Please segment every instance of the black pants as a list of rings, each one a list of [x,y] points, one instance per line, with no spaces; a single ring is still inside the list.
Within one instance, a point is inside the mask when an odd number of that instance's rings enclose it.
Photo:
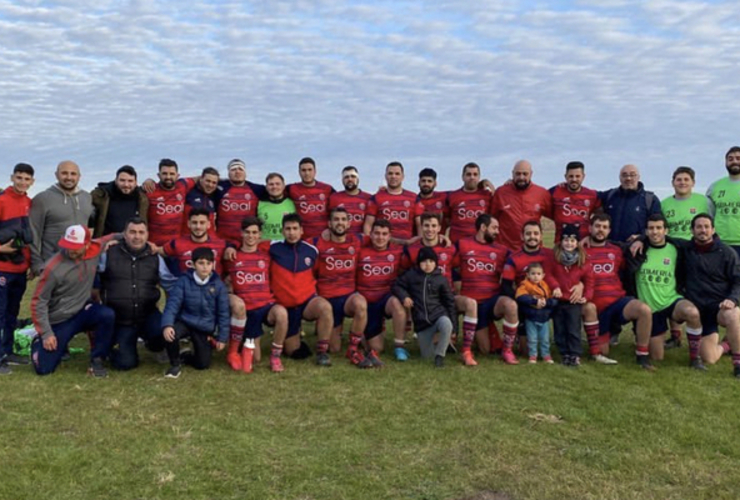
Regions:
[[[581,316],[581,304],[559,303],[555,309],[552,316],[554,331],[554,338],[561,356],[582,356],[581,330],[582,325]]]
[[[137,344],[138,338],[142,338],[145,342],[145,346],[151,351],[157,352],[165,348],[161,327],[161,313],[157,310],[148,316],[143,323],[132,325],[120,325],[116,324],[114,328],[114,346],[111,352],[111,362],[116,369],[123,370],[128,370],[137,367],[139,363]]]
[[[172,342],[166,342],[166,347],[171,366],[179,366],[181,363],[179,341],[184,338],[189,337],[193,347],[193,352],[181,361],[190,365],[194,368],[200,370],[209,368],[211,362],[212,352],[212,346],[208,338],[213,333],[198,330],[191,327],[180,321],[177,321],[174,326],[175,334],[175,340]]]

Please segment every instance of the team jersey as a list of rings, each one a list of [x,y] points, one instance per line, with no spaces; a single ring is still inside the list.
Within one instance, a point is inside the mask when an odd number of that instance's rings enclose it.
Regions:
[[[263,307],[275,301],[270,285],[270,266],[269,243],[265,242],[259,245],[256,251],[252,252],[237,251],[235,259],[224,264],[230,276],[233,293],[243,300],[248,311]]]
[[[457,257],[457,249],[454,245],[446,246],[437,244],[431,247],[437,255],[438,259],[437,267],[439,267],[442,273],[448,280],[451,286],[453,282],[452,269],[459,266],[459,260]],[[420,240],[413,244],[405,246],[401,265],[404,270],[408,269],[417,265],[418,255],[421,249],[427,246]]]
[[[30,245],[32,238],[29,220],[29,215],[31,204],[31,200],[26,193],[17,193],[12,186],[0,193],[0,243],[4,244],[10,241],[15,241],[14,248],[18,249],[13,253],[0,254],[0,271],[8,273],[25,273],[30,265]]]
[[[211,226],[208,232],[211,237],[216,237],[216,195],[217,191],[209,195],[205,194],[197,183],[193,182],[193,187],[187,193],[185,197],[185,214],[181,228],[181,233],[184,237],[189,235],[188,219],[190,211],[195,208],[202,208],[207,210],[209,214],[209,219]]]
[[[149,233],[149,240],[161,247],[171,240],[181,236],[184,223],[186,224],[185,201],[187,193],[195,186],[195,180],[187,178],[179,179],[171,190],[163,189],[160,182],[156,184],[155,190],[151,193],[146,193],[149,203],[147,218]]]
[[[209,236],[206,242],[194,242],[189,235],[179,237],[170,241],[162,247],[166,256],[168,257],[168,266],[173,275],[178,277],[186,273],[189,269],[193,269],[192,256],[192,252],[196,249],[202,247],[210,248],[214,252],[215,272],[221,276],[222,270],[221,262],[223,254],[227,247],[227,243],[223,240]]]
[[[330,196],[334,193],[334,189],[330,185],[316,181],[313,186],[307,186],[302,183],[296,183],[288,185],[286,193],[293,201],[295,205],[297,213],[301,216],[303,231],[304,233],[303,238],[308,241],[320,235],[327,228],[328,216],[328,204]]]
[[[714,218],[714,223],[716,231],[723,243],[735,246],[740,245],[740,180],[734,181],[728,177],[726,177],[717,181],[710,186],[706,194],[713,208]]]
[[[295,206],[292,200],[285,198],[279,202],[268,200],[259,201],[258,206],[258,217],[263,221],[262,236],[265,240],[278,241],[283,239],[282,230],[282,219],[285,214],[295,213]]]
[[[318,256],[318,250],[312,245],[302,240],[294,244],[283,241],[273,241],[269,249],[271,259],[270,270],[270,279],[274,296],[279,303],[287,308],[297,307],[311,299],[316,293],[316,280],[314,274],[314,269]]]
[[[502,279],[511,281],[517,286],[524,280],[529,265],[536,262],[541,264],[545,273],[544,280],[552,290],[559,287],[559,285],[553,275],[551,267],[555,260],[553,250],[542,247],[533,252],[527,252],[523,249],[511,253],[505,264]]]
[[[709,202],[706,196],[696,193],[692,193],[691,197],[684,199],[678,199],[674,196],[670,196],[661,201],[661,207],[663,214],[667,220],[668,234],[672,237],[688,240],[692,239],[691,226],[692,219],[697,215],[701,213],[709,213]]]
[[[371,215],[379,219],[388,220],[391,224],[391,233],[394,238],[403,239],[408,239],[412,238],[416,226],[415,222],[415,218],[421,216],[424,210],[424,206],[419,200],[418,195],[408,190],[404,189],[400,194],[392,194],[385,190],[381,190],[371,197],[368,207],[367,215]]]
[[[505,247],[497,243],[481,243],[473,237],[468,237],[460,240],[457,244],[458,253],[460,264],[460,272],[462,284],[461,295],[480,301],[488,299],[500,293],[502,272],[510,251]]]
[[[353,293],[356,289],[356,277],[357,261],[363,242],[362,236],[348,234],[343,243],[328,241],[320,237],[314,239],[313,244],[318,250],[317,271],[317,282],[318,294],[325,298],[335,298]]]
[[[625,291],[619,276],[619,273],[622,267],[623,259],[621,248],[611,243],[607,243],[602,247],[587,246],[585,249],[587,256],[587,262],[591,264],[594,278],[594,291],[593,302],[596,306],[599,313],[618,300],[626,295]]]
[[[450,230],[449,237],[454,244],[464,237],[470,237],[476,235],[475,221],[479,215],[489,212],[492,199],[492,195],[490,191],[485,189],[481,189],[471,192],[466,191],[462,188],[448,193],[449,221]]]
[[[448,225],[449,211],[447,201],[448,193],[444,191],[433,191],[430,197],[426,198],[419,195],[419,200],[424,207],[424,213],[435,213],[441,215],[441,227],[442,225],[441,233],[445,232]]]
[[[229,180],[220,181],[217,198],[217,234],[220,238],[238,245],[241,245],[241,224],[243,219],[248,216],[257,216],[258,201],[265,198],[267,194],[264,186],[247,181],[243,186],[233,185]]]
[[[677,283],[675,274],[678,251],[674,245],[669,243],[662,247],[647,246],[645,250],[646,258],[635,275],[638,298],[650,306],[653,312],[661,311],[669,306],[682,297],[677,293]]]
[[[354,233],[362,233],[365,215],[371,195],[367,192],[361,191],[354,195],[350,194],[345,191],[333,193],[329,199],[329,213],[332,209],[341,207],[347,210],[350,222],[349,232]]]
[[[393,285],[400,272],[403,246],[391,244],[384,250],[378,250],[371,246],[361,247],[357,268],[357,275],[356,280],[357,291],[363,295],[369,303],[377,302],[390,293]]]
[[[522,243],[521,234],[524,223],[531,220],[540,221],[542,216],[551,217],[551,197],[549,192],[540,186],[531,183],[525,190],[518,190],[513,183],[507,183],[496,190],[493,196],[490,213],[498,220],[500,231],[498,238],[499,243],[513,250],[521,249]]]
[[[589,235],[590,219],[592,214],[601,204],[597,191],[584,187],[577,192],[570,191],[565,183],[562,183],[549,189],[552,201],[552,217],[555,224],[555,243],[560,242],[563,226],[569,224],[579,225],[579,240]]]

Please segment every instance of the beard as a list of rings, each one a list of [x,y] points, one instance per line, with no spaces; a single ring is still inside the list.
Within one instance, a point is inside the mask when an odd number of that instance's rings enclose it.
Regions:
[[[495,235],[488,233],[484,233],[484,239],[488,244],[494,243],[495,239]]]
[[[740,173],[740,164],[736,163],[733,163],[725,167],[730,175],[739,175]]]
[[[359,186],[353,182],[348,182],[343,184],[346,191],[352,191],[354,190]]]
[[[422,187],[420,187],[420,193],[424,195],[428,195],[432,193],[434,191],[434,187],[426,186]]]
[[[528,188],[531,183],[530,181],[518,180],[513,182],[516,189],[520,190],[524,190]]]

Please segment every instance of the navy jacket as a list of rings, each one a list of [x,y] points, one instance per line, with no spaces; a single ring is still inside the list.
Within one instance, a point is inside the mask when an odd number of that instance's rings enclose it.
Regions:
[[[194,278],[194,272],[192,270],[179,278],[170,291],[162,317],[162,328],[174,325],[176,321],[180,321],[192,328],[209,333],[214,332],[218,326],[218,341],[225,343],[228,339],[230,324],[230,314],[228,294],[226,286],[216,273],[212,273],[208,282],[204,285],[199,285]]]
[[[643,235],[650,214],[661,213],[660,201],[654,193],[645,190],[643,183],[639,181],[637,190],[624,190],[622,186],[598,193],[603,209],[612,219],[609,239],[620,242],[625,242],[633,234]]]
[[[416,331],[421,331],[433,325],[441,316],[448,316],[455,327],[457,315],[454,303],[454,295],[450,287],[448,279],[443,275],[439,267],[435,268],[433,272],[429,274],[424,273],[418,266],[410,269],[397,279],[393,288],[393,293],[402,301],[409,296],[415,302],[412,311],[413,322]]]

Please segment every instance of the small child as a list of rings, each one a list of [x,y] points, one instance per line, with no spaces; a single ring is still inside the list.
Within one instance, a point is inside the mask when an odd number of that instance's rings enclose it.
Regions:
[[[554,363],[550,354],[549,329],[549,321],[554,308],[557,304],[557,300],[552,297],[552,293],[544,278],[544,269],[540,263],[532,263],[527,267],[526,276],[517,289],[516,295],[517,301],[525,316],[525,326],[529,351],[529,363],[535,364],[537,360],[537,348],[539,343],[541,357],[548,364]]]
[[[207,369],[211,363],[212,346],[209,337],[215,337],[216,326],[219,333],[214,346],[220,351],[224,349],[230,329],[230,314],[227,288],[214,269],[214,255],[211,249],[204,247],[199,247],[192,252],[192,260],[194,269],[179,278],[170,291],[162,317],[163,334],[167,343],[166,348],[171,365],[165,374],[165,378],[178,378],[181,372],[181,358],[179,344],[180,339],[190,337],[194,351],[184,361],[197,369]]]
[[[454,296],[448,281],[437,266],[438,258],[433,249],[429,247],[424,247],[419,252],[417,260],[417,267],[410,269],[397,279],[392,292],[400,299],[404,307],[412,309],[412,316],[421,352],[422,358],[429,358],[434,354],[435,366],[439,368],[444,367],[444,358],[449,344],[453,329],[453,318],[457,318],[454,300]],[[433,343],[434,335],[439,332],[438,341],[435,348]]]

